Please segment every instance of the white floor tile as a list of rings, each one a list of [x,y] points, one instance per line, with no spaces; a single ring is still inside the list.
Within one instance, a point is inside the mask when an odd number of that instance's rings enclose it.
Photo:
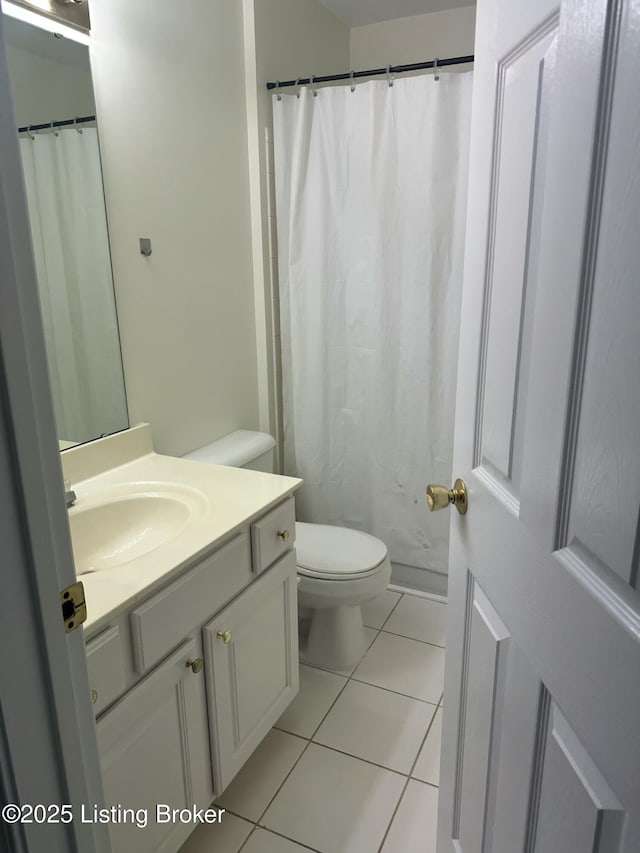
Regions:
[[[371,601],[365,602],[362,606],[362,616],[364,625],[372,628],[381,628],[383,624],[400,598],[402,594],[388,590],[385,590],[381,595]]]
[[[362,681],[436,704],[438,703],[443,689],[444,665],[444,649],[435,646],[387,633],[383,631],[377,637],[352,676],[357,680]]]
[[[265,826],[325,853],[371,853],[377,851],[402,791],[405,777],[312,743],[307,749],[267,811],[263,821]]]
[[[418,640],[445,647],[447,605],[428,599],[405,594],[391,615],[384,625],[384,630]]]
[[[303,665],[300,665],[300,689],[298,694],[276,724],[278,728],[307,738],[311,737],[336,698],[346,683],[346,678],[331,672]]]
[[[347,685],[314,737],[314,741],[340,750],[405,774],[409,773],[428,727],[436,710],[436,706],[363,683],[350,681]]]
[[[308,849],[265,829],[256,828],[241,853],[308,853]],[[215,853],[219,853],[216,848]]]
[[[257,821],[307,744],[304,740],[287,733],[272,729],[216,803],[221,806],[249,820]]]
[[[421,782],[411,780],[403,796],[382,849],[382,853],[436,853],[438,790]]]
[[[237,853],[253,828],[253,824],[226,812],[219,824],[202,824],[198,826],[180,849],[178,853],[211,853],[212,849],[219,853]]]
[[[436,840],[438,820],[438,790],[421,782],[416,782],[412,779],[407,786],[382,848],[382,853],[436,853]]]
[[[378,633],[378,629],[374,629],[369,627],[364,627],[365,641],[367,649],[368,650]],[[351,667],[341,670],[327,670],[336,674],[348,677],[353,673],[358,665],[358,662]]]
[[[434,785],[439,785],[440,762],[442,727],[442,709],[438,709],[433,723],[429,732],[426,740],[421,750],[415,767],[411,775],[419,780],[430,783]]]

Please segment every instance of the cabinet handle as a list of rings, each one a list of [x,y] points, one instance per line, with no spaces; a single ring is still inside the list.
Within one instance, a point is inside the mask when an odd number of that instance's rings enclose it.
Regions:
[[[91,699],[93,704],[96,704],[98,697],[98,693],[95,689],[91,689]]]
[[[289,530],[285,528],[285,530],[277,532],[277,536],[281,538],[285,542],[289,541],[291,535]]]
[[[232,638],[232,634],[231,630],[222,631],[221,630],[216,633],[217,638],[222,639],[225,644],[229,644]]]
[[[185,665],[186,667],[190,667],[194,673],[198,673],[202,668],[203,663],[202,658],[197,658],[194,660],[188,658]]]

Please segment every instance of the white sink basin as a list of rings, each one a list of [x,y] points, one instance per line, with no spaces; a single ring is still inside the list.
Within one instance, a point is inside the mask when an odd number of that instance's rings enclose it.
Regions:
[[[175,538],[191,523],[204,515],[208,507],[208,499],[194,488],[169,484],[145,484],[133,484],[111,489],[103,494],[85,499],[80,495],[76,504],[69,512],[73,549],[77,575],[108,569],[123,565],[144,555]]]

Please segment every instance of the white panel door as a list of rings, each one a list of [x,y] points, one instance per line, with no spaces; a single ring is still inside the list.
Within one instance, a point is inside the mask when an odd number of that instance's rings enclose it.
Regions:
[[[466,480],[470,495],[467,515],[451,510],[450,592],[438,853],[638,853],[640,842],[640,298],[640,1],[630,0],[478,0],[467,239],[457,397],[454,474]]]

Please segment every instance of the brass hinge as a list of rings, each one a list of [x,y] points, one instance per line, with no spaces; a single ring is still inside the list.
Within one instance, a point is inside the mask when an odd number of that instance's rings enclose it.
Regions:
[[[87,613],[83,583],[81,581],[77,581],[60,592],[62,614],[66,633],[70,633],[86,621]]]

